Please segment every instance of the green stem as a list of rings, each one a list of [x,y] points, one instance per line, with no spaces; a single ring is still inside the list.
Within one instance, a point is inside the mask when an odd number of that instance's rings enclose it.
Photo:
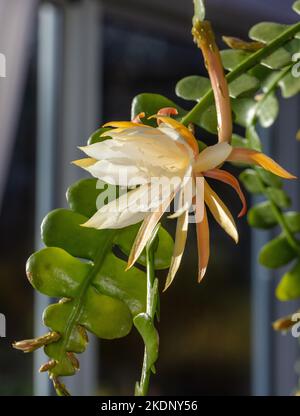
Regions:
[[[281,210],[277,206],[266,191],[265,185],[258,175],[262,188],[264,192],[264,195],[268,200],[271,206],[274,215],[278,223],[281,227],[284,234],[289,244],[294,251],[298,254],[300,254],[300,242],[298,241],[290,230],[283,214]],[[257,118],[257,114],[260,107],[270,94],[274,91],[278,84],[281,79],[288,73],[291,68],[293,63],[286,68],[278,73],[273,79],[271,83],[269,84],[267,89],[264,91],[264,95],[261,101],[259,101],[257,105],[250,124],[251,125],[255,126]],[[254,169],[257,171],[257,168]]]
[[[294,251],[298,254],[300,254],[300,243],[295,237],[289,228],[284,216],[283,213],[274,202],[266,191],[266,187],[265,185],[258,175],[263,191],[264,196],[267,198],[271,206],[271,208],[276,219],[278,223],[281,227],[284,234],[289,244]],[[254,169],[257,171],[257,168]]]
[[[65,333],[60,349],[60,358],[61,360],[66,350],[66,347],[68,343],[75,325],[76,325],[80,314],[82,310],[82,308],[85,298],[86,293],[91,283],[96,275],[99,271],[101,267],[105,257],[107,253],[111,248],[116,232],[115,230],[110,230],[110,231],[104,245],[100,247],[94,261],[94,266],[89,274],[83,282],[80,289],[79,295],[76,299],[69,318],[66,324]],[[49,372],[49,376],[51,377],[51,372]],[[55,382],[54,385],[55,388]]]
[[[251,120],[249,124],[255,126],[257,119],[257,115],[259,110],[265,101],[269,96],[271,94],[272,94],[277,87],[279,82],[291,69],[294,64],[293,62],[292,64],[288,66],[284,69],[278,72],[271,82],[265,90],[262,98],[257,104]]]
[[[290,230],[287,224],[282,212],[277,206],[271,199],[267,197],[271,205],[272,210],[276,218],[284,233],[287,240],[290,245],[295,251],[298,254],[300,254],[300,245],[299,241],[295,238],[293,234]]]
[[[147,244],[146,249],[147,278],[147,289],[146,310],[146,314],[154,321],[157,309],[158,297],[159,295],[158,290],[158,286],[155,282],[155,268],[154,264],[156,247],[155,246],[155,240],[160,224],[155,229],[150,239]],[[148,356],[146,346],[144,352],[143,362],[141,376],[138,388],[136,389],[135,396],[146,396],[148,393],[151,374],[152,368],[148,369]]]
[[[252,54],[227,75],[226,77],[228,84],[234,80],[242,74],[257,64],[264,58],[272,53],[276,48],[280,46],[293,36],[300,31],[300,23],[290,26],[265,47]],[[213,101],[213,91],[211,88],[203,97],[181,120],[182,124],[187,125],[200,116],[203,111],[208,108]]]

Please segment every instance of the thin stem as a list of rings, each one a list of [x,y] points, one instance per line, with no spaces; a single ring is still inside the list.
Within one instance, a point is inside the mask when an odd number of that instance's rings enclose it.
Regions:
[[[258,112],[262,105],[269,96],[275,90],[278,85],[279,81],[288,73],[294,64],[293,62],[292,64],[288,66],[284,69],[280,71],[279,72],[273,79],[272,81],[264,92],[262,99],[257,103],[256,107],[251,120],[249,124],[254,126],[257,120],[257,116]]]
[[[66,324],[65,336],[61,346],[61,359],[64,353],[71,334],[75,324],[76,324],[78,317],[81,312],[83,303],[85,299],[86,292],[94,278],[99,271],[102,265],[104,259],[108,251],[111,247],[114,238],[116,233],[115,230],[111,230],[108,234],[108,236],[103,246],[100,247],[94,261],[94,266],[89,274],[83,282],[81,286],[79,294],[74,303],[74,307],[72,308],[72,312]]]
[[[290,230],[287,224],[282,212],[273,201],[267,196],[268,199],[271,205],[272,210],[276,218],[284,233],[287,240],[290,245],[295,251],[298,254],[300,254],[300,244],[299,242],[294,236]]]
[[[147,359],[146,346],[145,348],[143,362],[141,377],[138,391],[136,391],[135,395],[138,396],[146,396],[148,393],[150,380],[151,372],[150,370],[147,370]]]
[[[99,271],[102,265],[106,255],[108,251],[111,247],[116,234],[116,230],[110,230],[104,245],[100,247],[94,261],[94,266],[91,271],[83,282],[80,288],[79,294],[75,301],[69,318],[66,323],[63,340],[60,347],[60,360],[62,360],[64,354],[68,343],[75,325],[82,310],[83,304],[85,299],[86,293],[91,283],[96,275]],[[58,391],[56,387],[58,385],[60,385],[57,378],[53,377],[50,370],[49,377],[53,380],[54,388]]]
[[[300,254],[300,243],[295,237],[289,228],[284,216],[282,212],[277,206],[271,198],[266,190],[265,183],[264,185],[263,181],[259,178],[263,191],[264,196],[267,198],[271,206],[271,208],[276,219],[278,223],[281,227],[284,234],[289,244],[294,251],[298,254]],[[257,168],[254,169],[257,171]]]
[[[263,48],[252,54],[227,75],[226,77],[228,84],[234,80],[239,76],[261,61],[265,57],[271,54],[276,48],[280,46],[293,36],[300,31],[300,22],[287,28],[283,33],[278,36],[271,42]],[[181,122],[185,125],[187,125],[195,119],[199,117],[204,110],[207,109],[212,102],[214,96],[211,88],[196,105],[182,118]]]
[[[290,230],[283,214],[281,210],[277,206],[266,191],[265,185],[258,175],[265,197],[267,198],[271,206],[274,215],[278,223],[281,227],[284,234],[288,242],[291,247],[296,253],[300,254],[300,242],[295,238],[293,234]],[[262,104],[267,98],[274,90],[277,86],[279,81],[286,75],[291,68],[292,64],[286,68],[278,73],[274,78],[265,91],[262,100],[258,102],[258,104],[254,113],[250,124],[254,126],[256,122],[257,118],[257,114],[259,109]],[[254,169],[257,171],[257,168]]]
[[[150,239],[147,244],[146,249],[147,278],[147,284],[146,313],[150,318],[153,322],[155,318],[159,293],[158,292],[158,287],[155,276],[155,268],[154,264],[156,247],[155,246],[155,239],[159,228],[159,224],[155,229]],[[146,396],[148,393],[151,374],[151,367],[149,370],[148,361],[148,354],[145,346],[144,353],[143,362],[141,376],[140,381],[135,393],[136,396]]]

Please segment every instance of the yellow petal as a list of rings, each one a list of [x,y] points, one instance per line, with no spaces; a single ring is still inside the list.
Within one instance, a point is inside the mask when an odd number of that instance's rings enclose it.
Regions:
[[[133,123],[142,123],[141,120],[141,118],[145,118],[146,114],[145,116],[145,112],[141,112],[137,114],[132,120]]]
[[[150,127],[141,123],[137,123],[132,121],[111,121],[113,122],[108,122],[103,125],[103,127],[107,127],[122,128],[129,128],[139,126]]]
[[[234,148],[229,156],[227,160],[230,161],[242,163],[256,164],[273,173],[276,175],[286,179],[295,179],[296,177],[287,171],[278,164],[272,159],[264,154],[251,149],[241,148]]]
[[[210,240],[208,221],[205,207],[204,208],[204,213],[202,221],[196,223],[197,242],[198,252],[198,282],[200,283],[204,276],[206,272],[207,266],[209,261],[210,251],[209,239]],[[196,217],[198,209],[196,205]]]
[[[147,125],[141,124],[143,123],[138,123],[127,121],[121,122],[123,121],[119,122],[106,123],[103,127],[108,126],[115,127],[101,134],[100,137],[114,137],[119,135],[124,132],[126,133],[134,131],[131,129],[135,129],[139,128],[143,130],[141,131],[152,129],[152,133],[155,134],[157,131],[157,129]]]
[[[215,168],[225,162],[227,158],[228,158],[232,151],[232,146],[225,142],[221,142],[214,145],[206,147],[198,156],[195,163],[193,167],[195,172],[204,172]]]
[[[89,167],[93,165],[97,162],[98,162],[97,159],[91,158],[83,158],[78,160],[72,161],[72,165],[73,164],[80,167],[84,169]]]
[[[166,116],[154,115],[149,118],[155,118],[178,131],[179,134],[184,138],[186,142],[192,149],[195,155],[199,154],[199,149],[197,141],[193,134],[190,132],[188,128],[183,125],[183,124],[172,118]]]
[[[144,220],[140,228],[136,237],[130,253],[126,270],[130,269],[134,264],[137,260],[145,247],[148,241],[151,236],[154,229],[162,216],[175,196],[175,192],[172,192],[163,202],[158,208],[155,212],[150,213]]]
[[[215,219],[224,230],[233,238],[236,243],[238,242],[238,234],[236,226],[233,218],[230,212],[224,203],[212,189],[205,180],[204,189],[205,201]]]
[[[123,132],[125,128],[116,128],[106,131],[99,136],[101,137],[111,137],[117,133],[121,133]],[[127,128],[129,128],[128,126]]]
[[[174,249],[169,270],[165,284],[164,291],[171,285],[178,270],[181,262],[185,247],[187,238],[188,224],[188,218],[189,216],[188,211],[184,211],[178,219],[177,222],[175,240]]]

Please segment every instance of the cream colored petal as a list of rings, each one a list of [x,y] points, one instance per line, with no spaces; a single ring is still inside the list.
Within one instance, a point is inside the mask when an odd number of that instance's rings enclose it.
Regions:
[[[158,128],[161,132],[170,138],[174,141],[187,153],[191,160],[192,159],[196,156],[195,155],[193,148],[189,145],[185,139],[178,131],[164,123],[161,123]]]
[[[181,262],[185,247],[187,238],[188,224],[188,219],[189,215],[188,211],[184,211],[178,219],[177,222],[175,240],[174,249],[169,270],[165,284],[164,291],[171,285],[178,270]]]
[[[149,213],[147,209],[149,205],[149,185],[147,184],[124,194],[117,199],[100,208],[83,226],[98,229],[113,229],[122,228],[142,221]]]
[[[207,183],[205,180],[204,187],[204,193],[205,201],[215,219],[224,230],[233,238],[236,243],[238,242],[238,234],[236,226],[233,218],[231,214],[226,206],[223,202]]]
[[[123,129],[119,130],[117,129],[112,131],[110,135],[115,141],[119,141],[127,143],[134,141],[142,146],[149,144],[160,150],[164,149],[165,150],[168,148],[170,152],[182,157],[181,153],[182,149],[178,147],[174,140],[158,128],[148,128],[138,126],[134,128]]]
[[[201,172],[205,172],[206,170],[210,170],[215,168],[224,163],[232,151],[232,146],[225,142],[222,142],[212,146],[209,146],[202,151],[198,156],[194,164],[194,170],[196,173]]]
[[[178,200],[175,200],[175,207],[176,211],[172,214],[167,217],[170,219],[174,219],[180,217],[183,213],[185,210],[189,211],[190,208],[193,202],[193,199],[196,193],[194,180],[191,176],[187,176],[185,175],[182,186],[179,193],[178,198]],[[188,171],[188,174],[190,174],[190,171]]]
[[[136,138],[136,137],[155,138],[161,136],[161,134],[160,130],[156,128],[136,125],[135,127],[125,128],[120,128],[114,129],[104,133],[102,136],[107,136],[111,137],[116,140],[125,141],[129,141]]]
[[[140,170],[137,166],[126,164],[113,163],[107,160],[101,160],[85,168],[88,171],[95,177],[104,181],[109,184],[123,186],[127,187],[130,186],[134,186],[147,183],[151,181],[151,176],[146,172]]]
[[[167,177],[162,177],[157,179],[153,179],[151,182],[149,194],[149,210],[153,211],[159,211],[161,206],[164,201],[168,199],[170,195],[174,194],[180,188],[181,184],[181,179],[178,177],[176,181],[172,181]]]
[[[199,153],[199,149],[197,141],[195,137],[189,129],[181,123],[174,119],[169,117],[157,115],[155,115],[150,118],[155,118],[159,121],[164,123],[169,126],[178,131],[181,136],[191,148],[193,151],[194,155],[196,155]]]
[[[136,150],[136,154],[138,158],[145,161],[149,161],[153,164],[160,164],[165,161],[168,165],[173,164],[181,168],[186,165],[188,160],[190,159],[186,150],[180,147],[171,139],[167,136],[163,134],[159,136],[155,137],[150,137],[138,136],[134,138],[128,142],[125,142],[125,149],[132,152],[133,148]]]
[[[131,225],[136,224],[144,220],[144,218],[149,214],[146,212],[136,212],[136,213],[128,211],[124,212],[121,216],[116,212],[110,213],[101,209],[96,212],[86,223],[82,224],[83,227],[94,228],[99,230],[104,229],[120,229]]]
[[[121,159],[127,158],[127,154],[124,152],[124,148],[125,147],[113,140],[105,140],[105,141],[86,146],[79,147],[84,153],[90,157],[98,160],[109,159],[118,159],[123,160]]]
[[[85,162],[74,162],[87,170],[95,177],[101,179],[105,182],[115,185],[126,186],[133,186],[149,182],[152,176],[159,175],[162,173],[162,169],[154,170],[153,168],[150,172],[143,163],[140,163],[136,149],[125,147],[123,143],[119,143],[114,140],[107,140],[107,141],[93,144],[89,146],[81,147],[82,150],[89,155],[93,155],[98,159],[91,158],[81,159]],[[88,160],[95,162],[93,163],[88,163]]]
[[[113,158],[117,163],[121,163],[133,164],[144,170],[152,170],[153,166],[171,172],[177,172],[186,168],[190,161],[187,151],[179,147],[172,139],[160,132],[159,135],[138,135],[140,129],[127,129],[122,133],[122,137],[131,130],[130,140],[120,140],[120,137],[80,148],[89,156],[98,160],[109,159],[111,162]],[[155,132],[159,129],[153,129]]]
[[[204,198],[204,181],[205,183],[204,177],[200,174],[199,173],[195,179],[195,188],[196,190],[194,199],[193,203],[196,207],[195,212],[196,213],[195,217],[196,223],[199,223],[203,221],[204,213],[205,209]]]
[[[163,214],[166,210],[174,197],[175,193],[173,193],[167,197],[160,206],[158,211],[150,213],[144,220],[139,230],[131,250],[129,257],[126,271],[127,270],[132,267],[137,260],[141,254],[151,236],[153,231],[160,220]]]

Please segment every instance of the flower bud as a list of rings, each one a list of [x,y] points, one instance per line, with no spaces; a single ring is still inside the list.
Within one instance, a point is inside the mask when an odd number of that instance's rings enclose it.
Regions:
[[[48,362],[44,364],[39,368],[39,372],[44,372],[48,371],[52,369],[56,366],[57,362],[57,361],[53,359]]]
[[[20,350],[26,353],[28,352],[32,352],[39,348],[49,344],[53,342],[55,342],[60,338],[60,334],[56,332],[50,332],[42,336],[32,339],[23,340],[21,341],[15,342],[12,344],[13,348]]]
[[[295,323],[296,322],[292,320],[292,315],[288,315],[277,320],[272,324],[274,330],[279,331],[288,331]]]
[[[73,366],[76,370],[79,370],[80,366],[79,362],[77,358],[74,353],[70,352],[67,352],[67,355]]]

